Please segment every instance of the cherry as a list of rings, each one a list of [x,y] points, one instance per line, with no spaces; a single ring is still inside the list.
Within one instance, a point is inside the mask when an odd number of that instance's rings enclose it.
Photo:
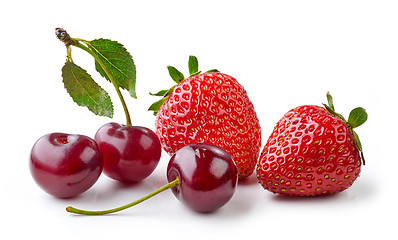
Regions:
[[[32,176],[39,186],[48,193],[59,198],[68,198],[76,196],[88,190],[97,180],[101,173],[103,165],[102,158],[98,146],[94,140],[86,136],[61,133],[50,133],[39,138],[32,148],[29,163]]]
[[[167,169],[167,178],[169,183],[148,195],[135,201],[120,207],[101,211],[90,211],[78,209],[70,206],[66,208],[67,211],[78,214],[93,215],[99,215],[112,213],[120,211],[138,204],[170,188],[175,196],[188,207],[197,212],[211,212],[217,210],[228,202],[232,197],[235,191],[238,179],[238,171],[235,163],[229,155],[223,150],[215,146],[200,143],[185,146],[176,152],[170,159]]]
[[[176,154],[172,156],[167,168],[167,177],[169,182],[178,177],[181,182],[179,186],[172,188],[172,191],[178,199],[192,209],[199,212],[211,212],[221,207],[230,200],[234,193],[237,182],[237,168],[234,162],[229,155],[223,150],[212,145],[200,144],[193,144],[181,148]]]
[[[94,138],[102,152],[104,161],[103,173],[109,177],[122,182],[138,182],[149,176],[157,166],[161,156],[161,144],[156,134],[148,128],[136,126],[128,126],[115,123],[107,123],[98,130]]]

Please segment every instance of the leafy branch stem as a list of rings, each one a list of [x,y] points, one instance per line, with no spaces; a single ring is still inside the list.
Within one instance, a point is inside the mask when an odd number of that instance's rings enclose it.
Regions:
[[[91,49],[80,42],[81,41],[86,43],[88,41],[86,41],[82,39],[76,39],[72,38],[71,41],[72,41],[72,45],[77,47],[85,51],[90,54],[101,67],[104,71],[113,85],[115,89],[122,104],[126,117],[126,124],[127,126],[131,126],[131,120],[129,112],[126,103],[118,86],[115,80],[112,75],[106,67],[105,65],[95,52]]]

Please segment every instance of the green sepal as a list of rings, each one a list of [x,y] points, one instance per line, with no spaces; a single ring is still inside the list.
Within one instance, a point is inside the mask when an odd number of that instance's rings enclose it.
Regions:
[[[333,112],[335,111],[333,103],[333,99],[328,90],[327,95],[327,97],[328,105]]]
[[[365,165],[365,160],[362,148],[362,144],[361,143],[358,134],[352,129],[361,125],[366,122],[368,116],[365,109],[360,107],[355,108],[351,111],[347,122],[344,117],[340,114],[335,111],[333,103],[333,99],[329,92],[327,92],[327,96],[328,104],[323,104],[324,106],[327,110],[329,112],[333,115],[343,120],[343,121],[348,127],[351,131],[353,135],[356,146],[360,153],[360,156],[362,160],[363,165]]]
[[[171,89],[165,90],[161,90],[158,92],[154,94],[153,93],[149,93],[150,95],[155,96],[160,96],[163,98],[153,103],[148,109],[148,111],[154,111],[154,115],[156,115],[163,103],[167,100],[174,89],[177,85],[175,85],[170,88]]]
[[[354,130],[352,130],[355,142],[358,150],[359,150],[363,165],[365,165],[365,160],[362,148],[362,145],[358,135],[357,134]]]
[[[153,96],[158,96],[162,97],[162,98],[151,105],[148,110],[150,111],[154,111],[154,115],[156,115],[162,105],[170,96],[172,92],[177,85],[172,86],[169,90],[162,90],[156,93],[148,93]],[[188,65],[190,76],[191,77],[198,75],[201,73],[198,68],[198,61],[196,57],[191,55],[190,57],[189,55]],[[174,81],[178,84],[182,82],[185,78],[183,74],[174,67],[170,66],[167,66],[167,67],[169,74]],[[220,72],[216,69],[213,69],[208,71],[205,73],[216,72]]]
[[[167,66],[168,71],[171,78],[177,83],[179,83],[185,79],[184,75],[179,71],[175,68],[171,66]]]
[[[188,66],[189,70],[189,73],[191,76],[195,74],[199,71],[198,62],[197,58],[194,56],[189,56]]]
[[[364,123],[365,123],[368,117],[368,115],[365,109],[361,107],[359,107],[352,110],[349,115],[348,122],[351,128],[355,128],[358,127]]]
[[[150,92],[148,93],[152,96],[165,96],[166,94],[169,90],[161,90],[156,93],[152,93]]]
[[[154,111],[154,115],[156,116],[160,108],[167,99],[168,98],[163,98],[153,103],[148,109],[148,111]]]
[[[335,111],[334,105],[333,102],[333,98],[329,92],[328,91],[326,95],[328,103],[329,104],[323,104],[324,106],[328,111],[329,112],[333,115],[341,119],[346,123],[347,123],[347,122],[343,116]]]
[[[206,73],[218,72],[220,72],[216,69],[212,69],[205,72]]]
[[[361,107],[359,107],[354,109],[350,112],[350,114],[348,120],[348,124],[352,131],[356,145],[360,153],[363,165],[365,165],[365,160],[362,148],[362,145],[359,137],[355,131],[352,129],[360,126],[364,123],[365,123],[368,117],[368,115],[365,109]]]
[[[108,93],[97,84],[86,71],[77,65],[70,61],[67,61],[62,69],[62,75],[64,86],[71,97],[79,106],[84,106],[88,108],[93,113],[100,116],[113,117],[113,106],[112,102]]]
[[[326,109],[326,110],[334,115],[335,115],[335,113],[333,109],[328,105],[327,104],[323,104],[323,105]]]

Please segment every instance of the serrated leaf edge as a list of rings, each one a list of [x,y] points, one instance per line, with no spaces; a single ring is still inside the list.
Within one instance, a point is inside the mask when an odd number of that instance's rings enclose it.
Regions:
[[[129,79],[128,88],[128,89],[124,87],[119,84],[117,85],[121,88],[129,91],[129,93],[132,97],[137,98],[136,93],[135,86],[136,88],[136,67],[134,62],[132,56],[124,46],[124,45],[116,41],[108,39],[98,38],[100,39],[95,39],[91,41],[86,42],[89,48],[104,59],[106,60],[106,62],[123,75],[128,79]],[[128,76],[120,69],[111,62],[97,49],[93,46],[92,46],[91,42],[97,40],[104,40],[113,42],[120,45],[120,46],[128,55],[132,61],[132,63],[134,67],[133,71],[130,71],[134,74],[135,78],[131,78]],[[108,75],[107,77],[105,73],[104,77],[101,72],[99,72],[102,76],[108,80]],[[118,83],[117,80],[116,83]]]
[[[97,83],[97,85],[101,91],[102,91],[106,94],[106,98],[109,99],[109,100],[111,104],[111,109],[109,110],[104,110],[101,108],[102,110],[97,112],[91,107],[85,104],[81,104],[75,100],[75,99],[71,94],[68,88],[65,87],[65,83],[64,82],[64,87],[74,102],[79,106],[83,107],[87,107],[90,111],[96,115],[101,116],[105,116],[111,118],[113,118],[114,111],[113,104],[108,93],[100,86]],[[84,71],[87,76],[88,77],[92,79],[95,82],[92,78],[90,74],[84,69],[72,62],[68,61],[67,61],[62,69],[62,73],[63,83],[64,81],[64,76],[63,74],[64,68],[68,62],[69,63],[73,64],[77,67]],[[84,91],[86,91],[87,95],[93,102],[97,103],[97,101],[93,98],[91,96],[79,82],[77,81],[76,81],[81,87]],[[77,78],[73,72],[72,70],[72,73],[74,77],[74,79],[78,79]]]

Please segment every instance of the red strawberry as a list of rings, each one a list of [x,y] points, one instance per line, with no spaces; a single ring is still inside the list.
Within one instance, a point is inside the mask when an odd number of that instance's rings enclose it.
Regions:
[[[332,97],[327,93],[328,105],[323,105],[327,108],[310,105],[301,106],[287,112],[278,122],[262,151],[257,168],[257,177],[259,182],[263,187],[271,192],[296,196],[309,196],[330,194],[342,191],[351,186],[360,173],[361,167],[361,157],[364,162],[360,141],[358,136],[352,129],[364,123],[367,118],[367,114],[363,108],[357,108],[352,111],[347,121],[339,114],[335,112]]]
[[[250,176],[255,168],[259,156],[261,144],[261,130],[255,110],[243,87],[232,77],[214,70],[204,73],[197,72],[198,66],[196,57],[190,56],[189,67],[191,76],[185,79],[179,71],[172,67],[168,67],[170,75],[177,84],[169,90],[162,91],[153,95],[164,96],[163,99],[153,104],[148,110],[155,110],[156,118],[156,132],[166,152],[172,154],[185,145],[198,142],[213,144],[223,149],[232,156],[238,167],[240,178]]]

